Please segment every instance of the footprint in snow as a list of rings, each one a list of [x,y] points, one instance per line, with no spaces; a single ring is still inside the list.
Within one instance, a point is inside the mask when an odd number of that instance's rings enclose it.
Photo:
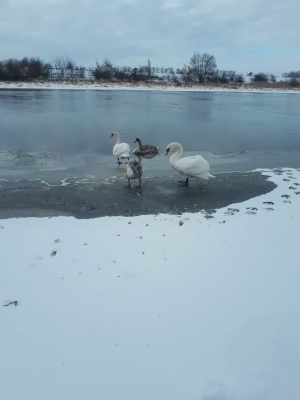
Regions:
[[[296,190],[296,188],[292,186],[290,186],[289,189],[292,190]]]
[[[270,201],[265,201],[267,202],[263,202],[263,204],[272,205],[274,205],[274,203]]]
[[[291,204],[291,201],[289,200],[283,200],[284,203],[288,203]]]
[[[246,209],[249,211],[246,211],[246,214],[250,214],[253,215],[257,213],[258,209],[255,207],[247,207]]]
[[[230,211],[227,211],[223,214],[227,216],[236,215],[234,213]]]
[[[266,207],[268,208],[264,208],[263,210],[268,211],[274,211],[274,209],[270,207]]]
[[[299,186],[300,186],[300,184],[298,183],[294,183],[294,185]]]
[[[291,196],[289,195],[285,195],[287,194],[280,196],[283,198],[289,198]]]
[[[224,214],[224,215],[229,216],[235,215],[235,212],[239,212],[239,209],[231,208],[227,208],[227,210]]]
[[[296,195],[300,194],[300,192],[295,192]]]
[[[283,181],[289,182],[291,180],[289,179],[285,179],[287,178],[283,179]]]

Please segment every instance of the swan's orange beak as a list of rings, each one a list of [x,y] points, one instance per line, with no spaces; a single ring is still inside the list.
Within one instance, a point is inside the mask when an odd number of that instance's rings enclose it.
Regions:
[[[165,155],[167,156],[170,150],[171,149],[167,148],[166,151]]]

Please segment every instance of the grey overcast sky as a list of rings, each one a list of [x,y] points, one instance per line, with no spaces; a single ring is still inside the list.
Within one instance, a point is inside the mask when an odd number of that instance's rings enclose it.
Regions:
[[[145,65],[149,57],[153,66],[181,68],[187,62],[194,52],[206,52],[215,55],[218,68],[235,70],[239,72],[271,72],[278,75],[285,71],[300,70],[300,0],[128,0],[0,0],[0,59],[28,57],[39,57],[46,61],[52,61],[56,56],[67,55],[77,63],[87,67],[95,65],[95,60],[101,61],[107,57],[115,64],[133,66]]]

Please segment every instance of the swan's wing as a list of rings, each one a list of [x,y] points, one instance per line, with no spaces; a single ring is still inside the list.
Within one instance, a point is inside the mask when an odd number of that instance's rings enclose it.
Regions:
[[[158,149],[155,146],[146,144],[147,145],[142,145],[140,149],[139,147],[133,151],[135,152],[133,153],[142,155],[153,154],[158,153]]]
[[[114,148],[113,149],[113,153],[115,156],[122,157],[129,157],[130,155],[130,148],[129,144],[125,143],[121,143],[119,144],[115,144]]]
[[[143,172],[142,165],[136,161],[134,161],[136,160],[132,161],[132,165],[131,166],[133,171],[136,175],[141,176]]]
[[[188,176],[197,176],[202,177],[205,179],[209,179],[205,177],[209,172],[210,167],[208,162],[202,157],[202,156],[198,155],[197,156],[183,157],[176,161],[174,167],[182,174]]]

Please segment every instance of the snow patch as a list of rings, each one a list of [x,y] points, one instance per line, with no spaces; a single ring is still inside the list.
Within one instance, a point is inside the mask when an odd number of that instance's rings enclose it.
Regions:
[[[1,262],[0,266],[1,320],[0,340],[1,390],[3,399],[41,399],[45,400],[118,399],[232,399],[251,400],[255,398],[299,400],[300,347],[299,288],[300,185],[300,169],[261,170],[278,186],[270,193],[209,213],[174,215],[148,215],[133,217],[108,217],[85,220],[66,217],[15,219],[0,220]]]

